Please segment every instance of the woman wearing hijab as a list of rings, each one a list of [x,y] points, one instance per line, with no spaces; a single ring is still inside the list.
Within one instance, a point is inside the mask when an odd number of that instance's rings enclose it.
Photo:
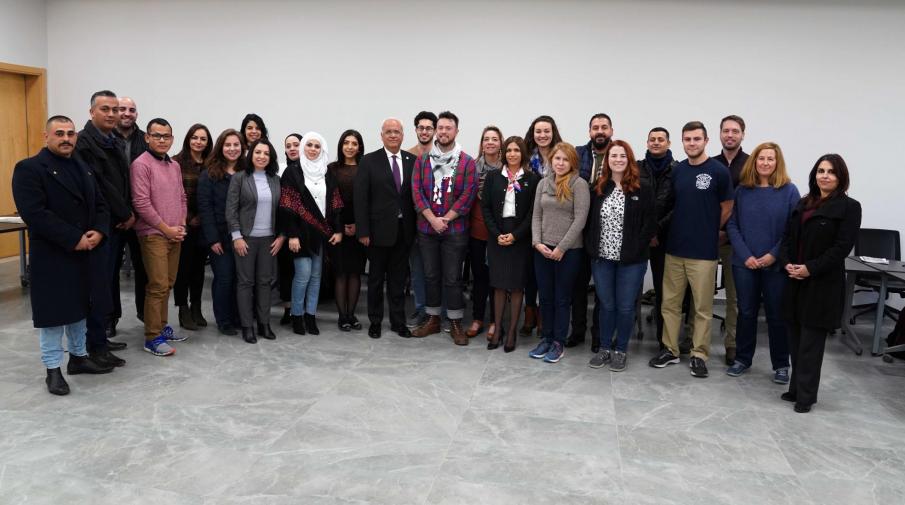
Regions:
[[[304,134],[301,142],[302,152],[299,165],[286,167],[281,182],[280,212],[282,216],[289,250],[292,255],[295,272],[292,283],[290,312],[294,333],[319,335],[315,317],[318,301],[325,244],[336,245],[342,241],[342,216],[343,202],[333,175],[328,173],[326,144],[324,138],[315,131]]]
[[[294,275],[293,257],[287,246],[280,250],[278,257],[278,279],[280,298],[284,308],[284,312],[279,324],[283,326],[291,324],[291,288]],[[302,135],[298,133],[291,133],[284,140],[286,165],[282,167],[279,173],[281,177],[287,168],[291,166],[300,167],[301,143]]]

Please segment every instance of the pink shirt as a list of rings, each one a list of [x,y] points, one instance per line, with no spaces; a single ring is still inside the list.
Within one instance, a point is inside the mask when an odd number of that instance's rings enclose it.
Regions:
[[[184,190],[180,165],[169,158],[158,159],[147,150],[131,163],[131,177],[132,201],[136,216],[134,228],[138,236],[164,235],[157,227],[161,222],[170,226],[184,225],[186,221],[186,196]]]

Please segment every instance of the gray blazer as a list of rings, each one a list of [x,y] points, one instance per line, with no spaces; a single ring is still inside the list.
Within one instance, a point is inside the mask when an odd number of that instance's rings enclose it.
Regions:
[[[254,224],[257,204],[257,190],[253,177],[244,171],[237,173],[231,178],[226,201],[226,220],[229,233],[239,231],[243,237],[249,237]],[[272,196],[271,221],[274,227],[274,235],[278,234],[277,229],[277,213],[281,192],[279,176],[275,175],[267,177]]]

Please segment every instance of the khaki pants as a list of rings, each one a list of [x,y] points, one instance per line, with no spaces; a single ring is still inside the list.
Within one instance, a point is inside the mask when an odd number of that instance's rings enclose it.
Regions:
[[[725,321],[726,332],[724,342],[726,348],[736,348],[736,330],[738,313],[738,309],[736,289],[732,268],[732,249],[729,243],[721,246],[719,250],[719,256],[722,264],[723,280],[723,286],[725,289],[726,316]]]
[[[709,356],[712,322],[712,314],[714,290],[714,283],[717,267],[717,261],[682,258],[666,254],[663,283],[663,299],[661,310],[664,323],[663,339],[665,347],[674,355],[679,357],[678,340],[682,322],[682,304],[686,288],[690,285],[693,299],[694,322],[692,338],[694,346],[690,355],[707,360]]]
[[[150,235],[139,238],[142,253],[142,257],[148,279],[144,309],[145,337],[146,341],[152,340],[159,336],[168,320],[168,303],[170,291],[174,284],[177,276],[181,242],[171,242],[161,235]]]

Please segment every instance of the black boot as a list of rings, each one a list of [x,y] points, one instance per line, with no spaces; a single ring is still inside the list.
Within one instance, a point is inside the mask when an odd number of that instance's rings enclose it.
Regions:
[[[194,321],[190,310],[188,306],[182,305],[178,307],[178,315],[179,323],[180,327],[192,331],[197,331],[198,328]]]
[[[245,342],[253,344],[257,342],[255,335],[251,327],[242,327],[242,336]]]
[[[116,336],[117,332],[117,328],[118,319],[114,318],[108,320],[105,327],[105,332],[107,339]]]
[[[111,365],[104,363],[104,364],[93,360],[87,356],[80,356],[70,355],[67,365],[67,373],[70,375],[85,373],[90,374],[103,374],[111,372],[115,368]]]
[[[291,308],[287,307],[285,308],[284,309],[284,313],[282,317],[278,323],[282,326],[290,325],[292,322],[292,318],[291,314],[290,309]]]
[[[118,357],[108,350],[101,352],[94,352],[90,353],[90,356],[93,361],[101,365],[107,365],[115,367],[121,367],[125,365],[126,361]]]
[[[302,316],[291,316],[291,321],[292,329],[295,334],[301,335],[305,335],[306,333],[305,325],[304,320]]]
[[[127,348],[127,344],[124,342],[116,342],[108,339],[107,342],[107,348],[112,351],[117,351],[122,350]]]
[[[200,303],[192,303],[191,306],[191,316],[197,327],[204,327],[208,326],[208,322],[206,320],[203,316]]]
[[[303,317],[304,317],[304,321],[307,332],[312,335],[319,335],[319,330],[317,326],[315,316],[310,314],[305,313]]]
[[[48,390],[51,394],[63,396],[70,393],[69,387],[62,374],[61,369],[59,367],[51,369],[47,369],[47,376],[45,381],[47,385]]]
[[[260,337],[271,340],[275,340],[276,336],[271,329],[269,324],[265,325],[265,324],[259,322],[257,325],[257,333]]]

